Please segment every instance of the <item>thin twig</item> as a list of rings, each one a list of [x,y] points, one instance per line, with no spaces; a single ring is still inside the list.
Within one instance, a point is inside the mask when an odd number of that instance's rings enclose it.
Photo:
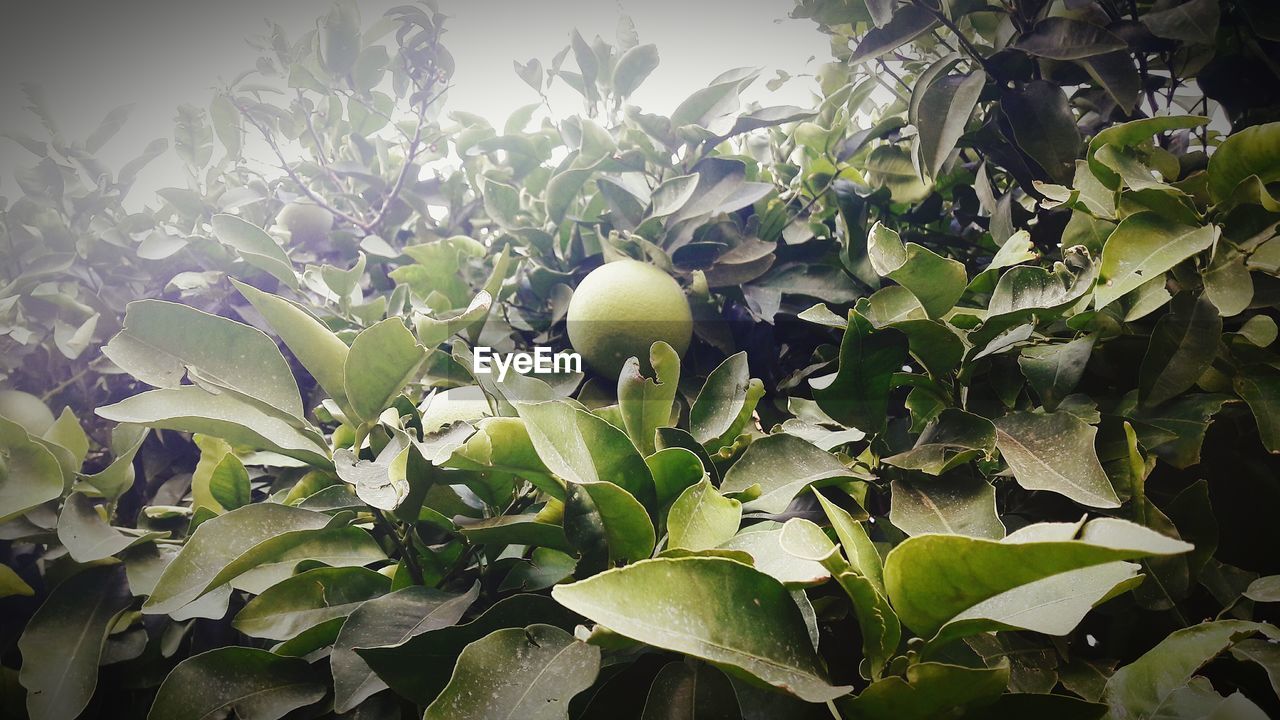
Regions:
[[[988,75],[995,75],[994,69],[990,65],[986,57],[981,54],[977,49],[961,32],[956,24],[941,11],[923,0],[912,0],[914,5],[928,12],[953,33],[959,43],[970,56],[981,65]]]
[[[334,214],[334,215],[369,234],[371,225],[350,214],[335,207],[308,187],[293,169],[269,130],[248,112],[247,108],[238,103],[234,103],[236,107],[245,118],[257,128],[259,132],[278,158],[281,168],[299,188],[312,202]]]

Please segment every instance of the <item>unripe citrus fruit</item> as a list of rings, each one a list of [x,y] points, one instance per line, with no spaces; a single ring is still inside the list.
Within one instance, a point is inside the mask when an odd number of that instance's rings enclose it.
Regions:
[[[688,302],[679,284],[668,274],[648,264],[632,260],[623,260],[605,264],[587,275],[574,292],[567,313],[568,335],[573,347],[594,370],[608,378],[617,378],[628,358],[635,356],[647,367],[650,347],[656,341],[664,341],[681,355],[687,350],[692,334],[692,316]]]
[[[36,437],[42,436],[55,422],[55,417],[46,405],[38,397],[25,392],[14,390],[2,390],[0,394],[0,416],[10,420],[24,427],[29,434]]]
[[[290,237],[293,242],[302,244],[315,243],[326,239],[335,219],[330,211],[315,204],[302,202],[294,202],[286,205],[276,216],[276,223],[290,232]]]

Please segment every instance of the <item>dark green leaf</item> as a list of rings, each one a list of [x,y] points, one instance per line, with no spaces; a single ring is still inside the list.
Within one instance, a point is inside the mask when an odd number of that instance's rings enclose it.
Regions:
[[[1012,413],[995,420],[998,448],[1020,485],[1031,490],[1047,490],[1059,493],[1089,507],[1111,508],[1119,506],[1119,501],[1099,461],[1094,445],[1097,429],[1069,413],[1060,411],[1052,413]]]
[[[838,372],[821,385],[815,381],[813,395],[824,412],[844,425],[854,427],[867,433],[879,432],[886,423],[888,398],[894,373],[900,372],[908,356],[909,344],[907,336],[895,329],[874,330],[867,321],[852,313],[840,347]]]
[[[323,698],[327,692],[325,684],[302,659],[282,657],[264,650],[244,647],[223,647],[190,657],[177,665],[164,680],[157,693],[147,720],[184,720],[217,717],[229,711],[242,720],[274,720]]]
[[[1194,298],[1186,294],[1181,294],[1172,301],[1170,312],[1162,316],[1153,330],[1150,342],[1139,372],[1139,396],[1145,404],[1155,406],[1173,398],[1192,387],[1210,365],[1217,354],[1222,332],[1222,320],[1216,307],[1203,295]]]
[[[1021,50],[1039,57],[1057,60],[1075,60],[1127,49],[1127,43],[1103,27],[1086,21],[1060,17],[1049,17],[1037,23],[1033,29],[1021,37],[1014,46]]]
[[[501,718],[527,720],[569,720],[568,705],[573,697],[593,684],[599,671],[601,652],[599,648],[574,639],[569,633],[550,625],[532,625],[525,628],[513,628],[498,630],[466,647],[459,656],[453,677],[448,685],[426,710],[423,720],[495,720]]]
[[[550,624],[571,632],[579,619],[548,596],[521,594],[500,600],[478,617],[468,623],[429,630],[394,644],[375,647],[360,647],[355,650],[393,690],[421,705],[428,705],[447,684],[458,656],[468,644],[504,628],[521,628],[534,623]]]
[[[359,648],[395,645],[426,632],[454,625],[478,596],[479,586],[475,585],[468,594],[458,595],[420,586],[412,586],[365,602],[348,617],[336,639],[330,661],[334,684],[334,707],[337,712],[347,712],[387,686],[355,651]]]
[[[117,614],[129,607],[132,598],[118,566],[98,566],[79,572],[58,585],[27,623],[17,644],[23,660],[18,680],[27,691],[26,708],[31,720],[59,720],[78,717],[88,704],[98,684],[98,667],[109,629]]]

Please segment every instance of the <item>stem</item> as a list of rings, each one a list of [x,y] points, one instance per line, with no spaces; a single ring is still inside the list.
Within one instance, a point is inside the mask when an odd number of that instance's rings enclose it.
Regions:
[[[966,53],[981,65],[988,75],[995,75],[986,58],[977,49],[960,31],[957,25],[941,11],[922,0],[912,0],[913,4],[927,11],[952,32]]]
[[[256,128],[273,151],[280,163],[281,168],[288,176],[311,201],[352,225],[362,230],[368,235],[371,225],[350,214],[335,207],[308,187],[292,168],[268,128],[251,115],[246,108],[239,103],[235,103],[236,107],[245,118]]]
[[[87,365],[86,366],[66,380],[56,385],[41,395],[41,400],[46,403],[60,392],[85,377],[91,371],[91,367]]]
[[[397,534],[394,525],[380,509],[373,508],[373,513],[377,524],[392,540],[397,547],[414,583],[418,585],[424,584],[423,573],[415,555],[405,543],[410,529],[406,527],[404,536]]]

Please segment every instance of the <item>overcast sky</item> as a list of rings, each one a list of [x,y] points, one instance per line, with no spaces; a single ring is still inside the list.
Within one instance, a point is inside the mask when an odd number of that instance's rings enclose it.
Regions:
[[[173,110],[181,103],[207,104],[212,86],[250,66],[256,56],[243,39],[264,30],[264,18],[282,23],[293,38],[310,29],[329,4],[312,0],[40,0],[10,4],[0,28],[0,129],[38,130],[18,89],[21,82],[40,83],[66,136],[83,139],[110,108],[126,103],[137,103],[129,124],[101,154],[116,169],[157,136],[172,139]],[[807,104],[813,84],[798,80],[771,94],[763,84],[779,68],[794,74],[808,72],[829,59],[826,39],[810,21],[787,19],[792,0],[441,0],[441,9],[450,16],[446,44],[458,63],[447,108],[479,113],[499,127],[511,110],[538,99],[513,73],[512,61],[537,57],[545,63],[566,44],[569,31],[576,26],[588,39],[598,34],[612,42],[620,13],[632,16],[643,43],[657,43],[662,64],[631,101],[648,111],[665,113],[726,68],[760,65],[766,71],[747,97],[769,104]],[[15,164],[28,165],[34,158],[11,141],[0,139],[0,194],[16,195],[11,176]],[[135,201],[150,201],[154,188],[183,182],[176,165],[158,163],[140,180]],[[407,0],[359,0],[365,24]],[[577,97],[561,85],[561,92],[551,96],[554,109],[561,115],[578,111]]]

